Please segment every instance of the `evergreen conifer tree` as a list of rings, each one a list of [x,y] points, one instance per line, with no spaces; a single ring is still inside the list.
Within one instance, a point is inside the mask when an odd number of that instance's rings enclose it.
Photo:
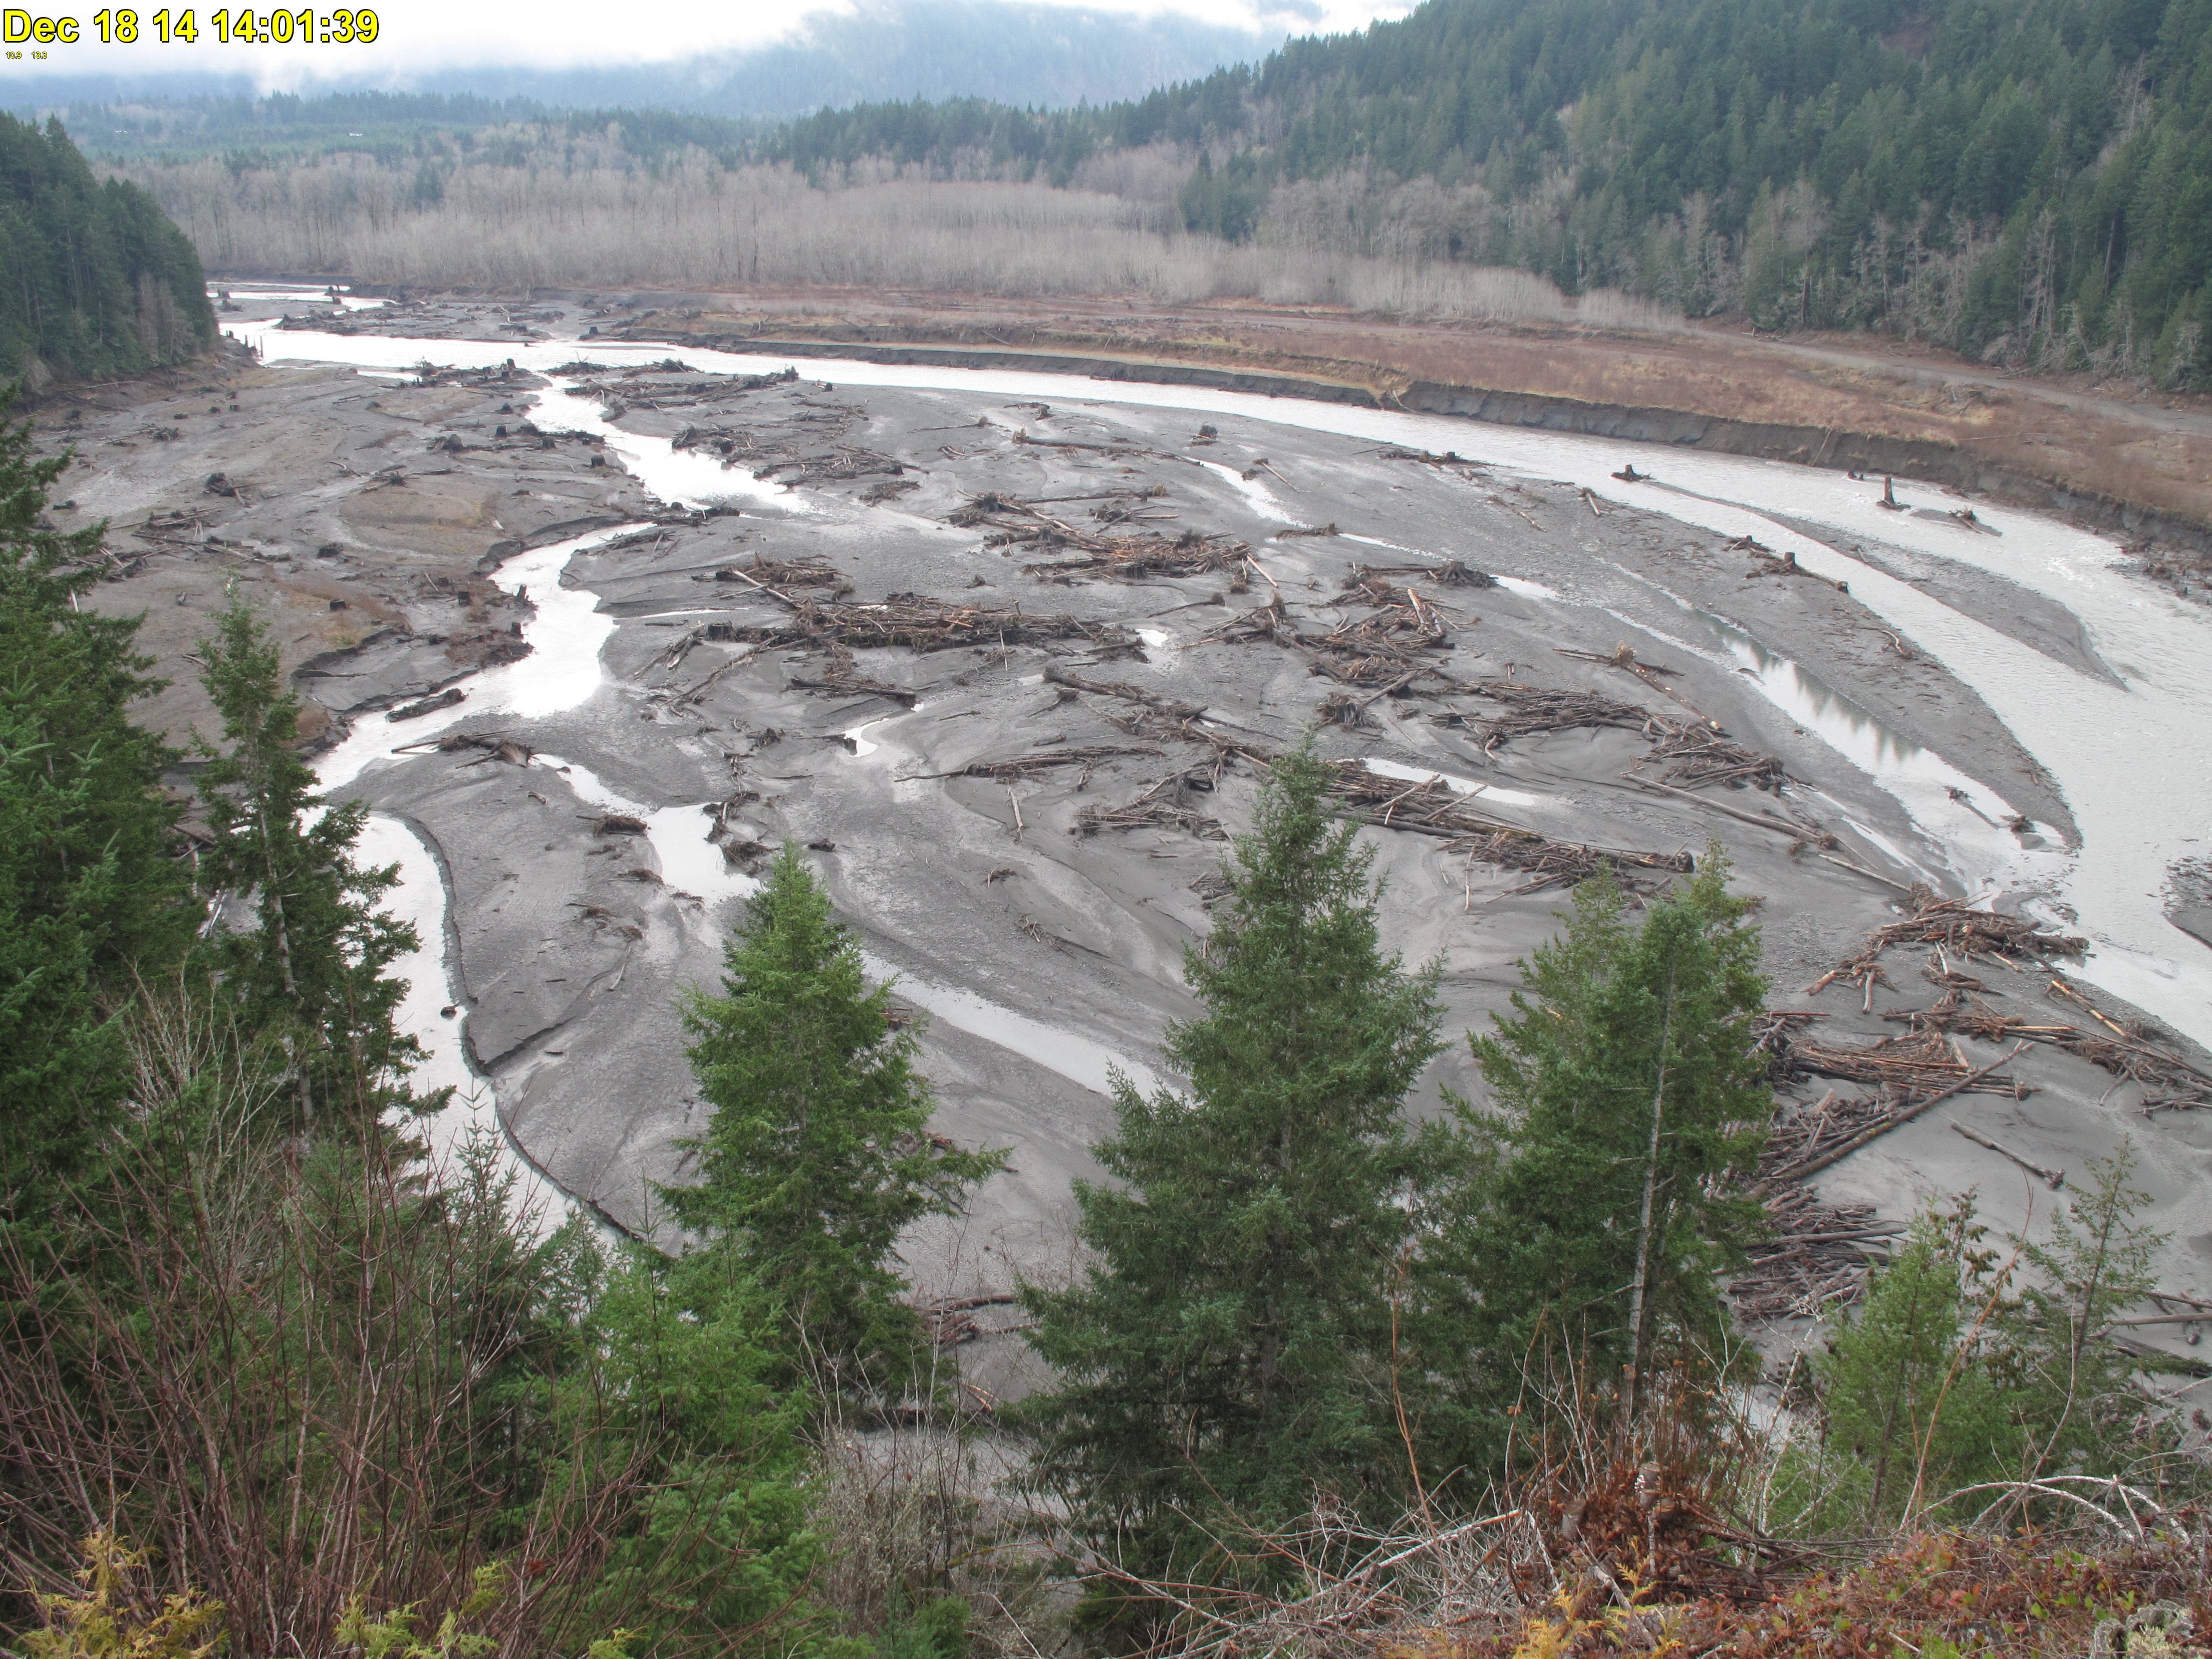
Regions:
[[[1254,833],[1239,840],[1213,935],[1186,955],[1186,975],[1206,1012],[1169,1032],[1166,1057],[1190,1079],[1188,1093],[1118,1086],[1116,1134],[1094,1150],[1115,1183],[1077,1185],[1081,1236],[1093,1262],[1070,1288],[1025,1290],[1036,1348],[1060,1373],[1060,1387],[1027,1408],[1041,1439],[1036,1479],[1066,1498],[1094,1544],[1146,1574],[1188,1577],[1232,1570],[1208,1555],[1212,1529],[1267,1523],[1301,1512],[1322,1489],[1366,1510],[1395,1509],[1412,1480],[1399,1411],[1420,1422],[1458,1360],[1448,1334],[1431,1328],[1425,1282],[1429,1208],[1464,1176],[1468,1142],[1448,1126],[1408,1127],[1405,1096],[1439,1048],[1436,965],[1410,974],[1379,945],[1371,850],[1328,811],[1330,772],[1308,745],[1279,761],[1262,795]]]
[[[1864,1299],[1811,1367],[1825,1407],[1830,1443],[1861,1467],[1828,1474],[1831,1486],[1862,1487],[1863,1514],[1840,1517],[1857,1528],[1893,1523],[1917,1492],[1934,1495],[2002,1472],[2020,1444],[1993,1359],[2000,1343],[2000,1327],[1979,1317],[1993,1310],[1999,1290],[1996,1254],[1981,1244],[1984,1233],[1969,1200],[1950,1212],[1924,1212],[1892,1261],[1870,1275]]]
[[[691,1063],[714,1115],[699,1142],[701,1184],[664,1190],[677,1219],[737,1255],[762,1285],[772,1286],[811,1357],[827,1363],[836,1386],[895,1389],[906,1383],[921,1336],[917,1315],[903,1303],[890,1252],[901,1231],[926,1216],[955,1213],[966,1190],[1004,1165],[1005,1153],[963,1152],[935,1142],[927,1132],[934,1102],[914,1065],[915,1035],[890,1023],[889,985],[868,987],[857,940],[832,915],[829,899],[794,844],[787,842],[750,905],[745,930],[726,945],[722,995],[693,992],[684,1011]]]
[[[46,505],[70,456],[33,459],[29,423],[0,422],[0,1227],[31,1222],[62,1183],[85,1175],[125,1086],[117,1012],[129,999],[134,973],[159,975],[191,939],[195,917],[187,880],[171,845],[178,811],[158,787],[167,750],[128,719],[131,704],[157,689],[135,646],[138,619],[105,617],[79,603],[94,581],[104,526],[65,535],[44,525]]]
[[[2021,1474],[2031,1480],[2060,1468],[2102,1474],[2149,1468],[2154,1451],[2172,1450],[2163,1432],[2173,1427],[2136,1383],[2139,1376],[2182,1369],[2166,1357],[2136,1352],[2112,1340],[2114,1322],[2144,1304],[2159,1285],[2158,1256],[2172,1236],[2145,1228],[2134,1218],[2151,1196],[2133,1185],[2137,1158],[2130,1139],[2110,1158],[2087,1163],[2044,1238],[2016,1240],[2028,1274],[2016,1305],[1998,1310],[2014,1408],[2025,1430]]]
[[[1634,1419],[1642,1383],[1662,1362],[1681,1361],[1726,1330],[1718,1275],[1761,1231],[1764,1212],[1741,1189],[1763,1143],[1772,1102],[1751,1022],[1765,1004],[1758,933],[1744,921],[1751,905],[1727,891],[1727,861],[1716,846],[1692,880],[1649,905],[1640,927],[1628,927],[1623,893],[1608,876],[1581,886],[1565,937],[1534,953],[1512,1015],[1472,1046],[1501,1114],[1490,1125],[1501,1153],[1483,1202],[1468,1212],[1462,1243],[1479,1291],[1485,1335],[1477,1368],[1494,1385],[1516,1390],[1528,1356],[1567,1342],[1591,1376],[1620,1376],[1623,1425]]]
[[[200,859],[200,881],[211,899],[249,905],[257,925],[217,931],[213,948],[225,991],[243,1025],[279,1044],[288,1056],[301,1133],[314,1128],[319,1113],[337,1107],[369,1121],[408,1098],[403,1073],[420,1055],[419,1045],[394,1024],[404,984],[386,971],[417,943],[413,927],[375,908],[398,880],[397,867],[362,868],[354,854],[368,810],[359,801],[331,805],[315,791],[313,773],[296,751],[299,699],[281,688],[279,652],[243,601],[234,600],[219,617],[216,637],[202,641],[203,681],[222,720],[226,748],[200,745],[210,763],[199,780],[215,841]]]

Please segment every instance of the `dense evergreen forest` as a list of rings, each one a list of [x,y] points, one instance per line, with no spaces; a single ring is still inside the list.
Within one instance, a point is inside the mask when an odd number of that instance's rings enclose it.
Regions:
[[[2088,364],[2176,384],[2203,372],[2212,279],[2212,3],[2197,0],[1431,0],[1411,16],[1355,35],[1295,41],[1264,61],[1103,109],[1038,113],[968,102],[861,106],[797,121],[771,141],[771,154],[816,175],[874,156],[952,173],[977,167],[1068,181],[1099,154],[1165,143],[1203,153],[1178,202],[1187,226],[1234,240],[1332,236],[1360,250],[1516,264],[1573,291],[1610,285],[1679,305],[1691,315],[1743,314],[1765,327],[1878,327],[2039,368]]]
[[[154,153],[173,157],[206,154],[277,157],[337,149],[387,155],[408,149],[429,135],[547,120],[550,114],[541,103],[525,98],[496,99],[467,94],[336,91],[307,95],[280,92],[256,97],[246,93],[209,93],[137,100],[73,101],[58,111],[65,126],[100,155],[124,157]]]
[[[1167,229],[1189,234],[1188,248],[1274,250],[1337,274],[1290,284],[1301,298],[1365,301],[1333,261],[1370,260],[1401,274],[1511,266],[1575,295],[1613,289],[1698,317],[1745,318],[1763,329],[1857,328],[1928,341],[2016,368],[2083,368],[2172,388],[2202,386],[2212,372],[2212,0],[1431,0],[1407,18],[1355,34],[1294,41],[1265,59],[1115,104],[1052,110],[969,99],[855,105],[777,125],[657,109],[557,109],[519,100],[377,93],[73,110],[70,118],[151,186],[216,264],[343,268],[364,280],[717,283],[781,266],[775,246],[736,259],[672,244],[696,240],[733,173],[763,191],[783,176],[833,191],[929,179],[1060,186],[1077,219],[1112,223],[1127,267]],[[648,270],[506,258],[467,277],[392,226],[474,179],[473,214],[526,200],[526,217],[613,218],[613,244],[634,250],[636,234],[599,197],[659,191],[676,215]],[[1030,201],[1018,249],[984,261],[1030,268],[1061,218]],[[883,281],[1004,289],[1017,278],[899,268]],[[337,250],[301,248],[285,227],[295,212],[347,231]],[[1061,262],[1096,273],[1100,252],[1087,243]]]
[[[147,192],[128,182],[98,180],[57,120],[40,128],[0,113],[0,377],[112,376],[178,361],[210,347],[216,333],[199,259],[191,244]]]

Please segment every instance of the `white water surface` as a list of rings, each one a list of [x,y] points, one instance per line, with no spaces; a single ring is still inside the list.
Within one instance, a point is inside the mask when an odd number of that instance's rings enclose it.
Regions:
[[[2160,898],[2169,866],[2212,831],[2212,621],[2200,609],[2127,577],[2115,542],[2037,514],[1976,504],[1995,536],[1969,535],[1945,520],[1880,509],[1880,486],[1802,466],[1406,413],[1216,390],[1020,372],[842,362],[799,366],[845,384],[1200,411],[1430,450],[1448,450],[1533,477],[1558,480],[1729,537],[1750,534],[1819,574],[1848,581],[1853,597],[1976,692],[2051,776],[2074,814],[2082,844],[2051,880],[2051,896],[2093,944],[2080,975],[2203,1042],[2212,1043],[2212,953],[2167,921]],[[2071,611],[2120,686],[2058,662],[1915,586],[1780,522],[1784,518],[1999,574]],[[426,360],[458,368],[507,362],[544,372],[579,356],[614,366],[644,366],[666,358],[670,348],[558,341],[524,344],[327,335],[248,324],[230,328],[270,359],[337,362],[392,371]],[[702,372],[758,375],[791,366],[785,359],[686,349],[685,361]],[[1632,455],[1659,482],[1626,484],[1611,475]],[[1933,489],[1907,486],[1907,501],[1924,506],[1946,499]],[[2033,872],[2015,863],[2007,874],[2025,883]]]
[[[416,927],[418,946],[392,963],[391,973],[407,985],[396,1012],[398,1027],[416,1036],[425,1056],[408,1079],[419,1095],[450,1086],[454,1091],[451,1104],[421,1124],[432,1168],[450,1177],[459,1177],[462,1153],[474,1137],[489,1137],[501,1152],[501,1168],[515,1177],[508,1199],[514,1213],[545,1227],[574,1212],[565,1195],[540,1173],[505,1130],[490,1085],[473,1073],[465,1052],[459,1013],[459,994],[452,980],[447,935],[447,893],[434,854],[407,823],[386,814],[371,814],[358,844],[359,860],[368,867],[398,865],[400,878],[383,908]]]
[[[235,302],[280,303],[301,302],[310,305],[331,305],[330,288],[289,284],[264,284],[251,288],[209,283],[206,289],[211,301],[226,295]],[[352,313],[382,308],[390,302],[383,298],[356,298],[347,286],[339,285],[336,302],[343,312]]]
[[[1443,772],[1424,769],[1373,756],[1362,757],[1366,769],[1377,775],[1415,784],[1442,782],[1459,795],[1502,805],[1525,806],[1550,806],[1557,804],[1549,798],[1497,785],[1481,783]]]
[[[1268,487],[1255,478],[1248,478],[1240,470],[1210,460],[1202,460],[1200,465],[1218,475],[1242,496],[1257,515],[1277,521],[1288,527],[1304,528],[1309,526],[1287,508]]]

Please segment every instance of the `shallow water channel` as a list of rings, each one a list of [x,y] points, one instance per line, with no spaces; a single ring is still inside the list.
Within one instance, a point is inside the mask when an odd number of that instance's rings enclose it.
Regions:
[[[2094,947],[2079,975],[2212,1045],[2212,952],[2171,925],[2161,896],[2170,866],[2203,848],[2212,806],[2212,616],[2126,574],[2116,544],[2051,518],[1976,503],[1990,536],[1935,514],[1882,512],[1880,487],[1808,467],[1281,398],[1028,373],[842,362],[805,365],[842,384],[1188,410],[1459,454],[1528,477],[1560,481],[1727,537],[1748,535],[1849,588],[1883,623],[1981,696],[2055,782],[2079,826],[2077,848],[2043,825],[2024,842],[2005,829],[2014,807],[1935,752],[1903,741],[1815,678],[1730,623],[1684,603],[1669,646],[1742,671],[1760,693],[1893,794],[1948,866],[1939,872],[1854,823],[1904,871],[1972,893],[2033,891]],[[617,531],[520,555],[497,574],[503,586],[528,586],[539,613],[526,628],[533,655],[474,681],[468,708],[539,714],[576,706],[599,684],[599,650],[615,625],[591,592],[559,585],[568,555]],[[1809,526],[1999,574],[2071,611],[2119,684],[2063,663],[1795,525]],[[271,361],[327,362],[399,374],[424,362],[459,369],[514,362],[541,373],[580,358],[615,366],[645,366],[666,357],[669,348],[335,336],[249,324],[232,328]],[[805,496],[604,421],[594,401],[556,389],[542,393],[532,414],[540,427],[595,432],[644,487],[669,501],[771,501],[787,514],[810,511]],[[902,994],[951,1024],[1010,1048],[1093,1090],[1116,1065],[1143,1087],[1152,1075],[1093,1044],[959,991],[907,980]],[[578,793],[649,817],[672,883],[710,899],[745,891],[745,878],[723,870],[696,806],[641,810],[571,770]],[[442,915],[421,889],[436,878],[434,860],[402,825],[378,823],[376,856],[411,842],[403,903],[423,927],[423,974],[443,984]],[[390,748],[389,728],[364,721],[322,764],[325,787],[340,788]],[[685,349],[686,364],[706,374],[757,374],[783,369],[786,360]],[[416,1024],[446,1082],[458,1051],[453,1023]],[[1234,483],[1266,516],[1297,522],[1263,482]],[[1660,482],[1623,483],[1611,476],[1629,456]],[[896,715],[851,734],[866,757]],[[1946,500],[1931,487],[1902,486],[1902,499],[1922,507]],[[1576,605],[1577,595],[1522,582],[1528,598]],[[1443,546],[1407,550],[1453,557]],[[441,729],[417,722],[410,738]]]

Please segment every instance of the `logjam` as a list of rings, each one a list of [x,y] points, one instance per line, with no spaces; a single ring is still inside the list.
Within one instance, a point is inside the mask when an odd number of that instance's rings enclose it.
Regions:
[[[1936,946],[1946,958],[1997,960],[2009,963],[2043,962],[2053,956],[2080,957],[2088,949],[2086,939],[2047,931],[2027,917],[1976,909],[1966,899],[1941,899],[1923,884],[1910,889],[1911,914],[1875,931],[1858,952],[1815,981],[1806,993],[1815,995],[1839,978],[1861,987],[1870,994],[1873,983],[1890,983],[1880,963],[1883,953],[1896,944],[1923,944]]]
[[[1516,891],[1523,893],[1579,884],[1611,867],[1626,885],[1648,886],[1658,872],[1689,873],[1694,862],[1687,853],[1662,854],[1601,848],[1554,841],[1534,831],[1488,819],[1468,807],[1467,799],[1439,780],[1412,783],[1373,771],[1362,761],[1336,762],[1337,781],[1334,792],[1352,817],[1376,826],[1435,836],[1476,860],[1527,873],[1533,878]]]
[[[1891,1011],[1883,1018],[1908,1024],[1915,1030],[1961,1035],[1991,1042],[2022,1039],[2055,1047],[2091,1062],[2115,1077],[2140,1085],[2145,1092],[2141,1109],[2146,1111],[2212,1106],[2212,1076],[2172,1049],[2157,1042],[2136,1027],[2107,1020],[2068,982],[2054,977],[2051,988],[2087,1006],[2108,1028],[2094,1031],[2070,1024],[2033,1022],[2022,1016],[1998,1012],[1980,997],[1965,998],[1953,987],[1929,1009]]]

